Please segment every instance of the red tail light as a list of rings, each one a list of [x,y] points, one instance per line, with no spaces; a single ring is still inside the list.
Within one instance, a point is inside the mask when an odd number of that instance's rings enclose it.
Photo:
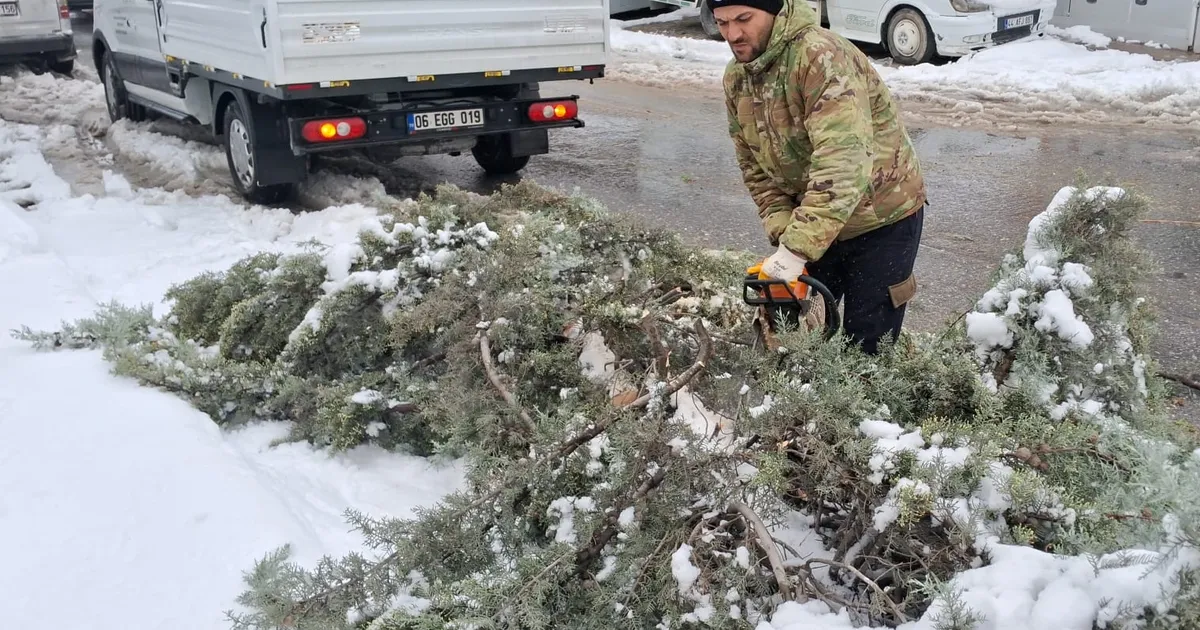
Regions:
[[[366,122],[361,118],[353,117],[351,118],[338,118],[312,121],[305,123],[302,129],[302,135],[304,139],[313,143],[332,142],[362,138],[366,133]]]
[[[578,107],[576,101],[551,101],[535,103],[530,106],[528,112],[529,118],[534,122],[553,122],[565,120],[570,120],[576,118],[578,114]]]
[[[57,7],[58,5],[60,19],[66,20],[70,20],[70,10],[67,4],[67,0],[58,0]]]

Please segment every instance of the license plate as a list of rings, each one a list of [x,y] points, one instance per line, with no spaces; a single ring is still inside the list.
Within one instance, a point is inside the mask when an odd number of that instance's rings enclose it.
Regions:
[[[15,2],[5,2],[0,4],[0,16],[19,16],[19,5]]]
[[[1013,16],[1002,19],[1002,30],[1010,29],[1033,25],[1037,19],[1037,13],[1030,13],[1021,15]]]
[[[408,127],[410,132],[440,131],[484,126],[484,115],[482,107],[473,109],[432,112],[412,113],[408,114]]]

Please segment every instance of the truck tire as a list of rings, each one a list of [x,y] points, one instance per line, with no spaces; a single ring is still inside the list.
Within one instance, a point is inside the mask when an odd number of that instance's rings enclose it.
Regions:
[[[527,166],[531,156],[517,157],[513,155],[510,135],[505,134],[480,137],[471,151],[477,163],[490,175],[510,175],[518,172]]]
[[[280,184],[265,186],[258,185],[256,179],[257,148],[250,121],[237,101],[232,100],[225,111],[223,122],[223,142],[233,184],[238,193],[249,202],[262,205],[276,204],[289,198],[296,192],[295,184]]]
[[[893,59],[898,63],[904,65],[917,65],[930,61],[936,51],[934,35],[928,23],[920,12],[914,9],[905,7],[895,12],[888,21],[885,44]]]
[[[145,119],[145,111],[141,106],[131,103],[128,99],[128,95],[119,77],[113,59],[112,54],[106,51],[103,55],[100,70],[102,82],[105,90],[106,105],[110,119],[114,123],[121,119],[127,119],[133,122],[140,122]]]
[[[707,36],[718,41],[723,41],[724,38],[717,25],[712,9],[707,0],[702,3],[700,10],[700,19],[702,27]]]

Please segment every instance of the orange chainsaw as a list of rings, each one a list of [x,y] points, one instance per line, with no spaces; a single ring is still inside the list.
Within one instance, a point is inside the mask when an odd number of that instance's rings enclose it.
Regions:
[[[835,300],[831,292],[824,284],[808,275],[800,275],[795,281],[789,282],[772,278],[762,271],[765,259],[747,269],[744,285],[743,299],[748,304],[758,308],[754,323],[755,331],[768,349],[774,352],[778,346],[774,334],[781,325],[793,330],[813,327],[823,321],[827,340],[835,334],[840,326],[840,321]],[[823,308],[823,317],[810,317],[815,302],[819,302]]]

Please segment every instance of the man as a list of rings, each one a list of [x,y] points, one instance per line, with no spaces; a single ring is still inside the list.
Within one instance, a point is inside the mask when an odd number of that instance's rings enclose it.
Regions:
[[[825,284],[844,305],[844,332],[868,353],[875,354],[882,339],[899,337],[908,303],[917,290],[913,270],[922,230],[926,192],[919,163],[892,96],[864,54],[846,39],[820,26],[817,16],[805,0],[708,0],[720,29],[735,56],[725,71],[724,85],[730,130],[743,178],[756,205],[770,243],[778,248],[763,267],[771,278],[792,281],[804,272]]]

